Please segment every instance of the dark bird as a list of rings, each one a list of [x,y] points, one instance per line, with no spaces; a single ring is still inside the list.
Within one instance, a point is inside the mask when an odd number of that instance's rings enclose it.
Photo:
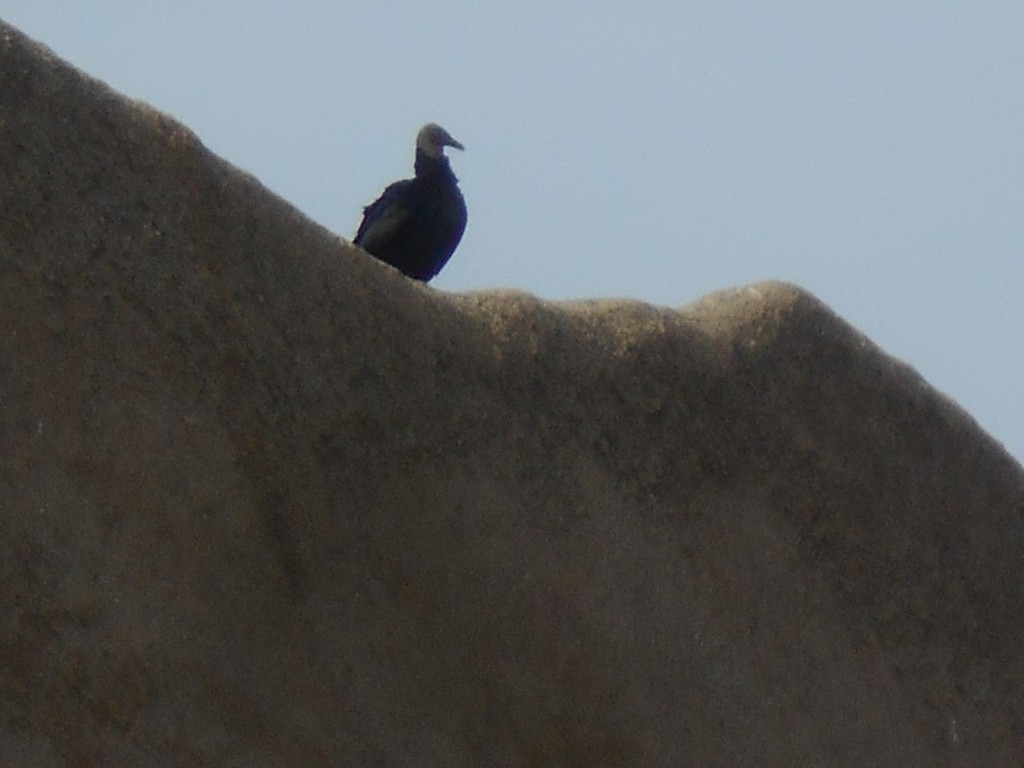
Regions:
[[[388,186],[377,200],[365,208],[354,242],[372,255],[396,268],[409,277],[426,282],[433,278],[448,261],[461,239],[467,220],[466,205],[444,151],[445,146],[463,150],[464,146],[438,125],[432,123],[424,126],[416,137],[415,178],[395,182]]]

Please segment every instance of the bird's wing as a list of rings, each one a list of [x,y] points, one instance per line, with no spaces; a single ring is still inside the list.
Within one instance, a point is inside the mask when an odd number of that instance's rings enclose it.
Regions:
[[[371,253],[378,246],[394,236],[410,218],[412,212],[406,191],[411,184],[410,180],[393,183],[386,188],[379,198],[364,209],[364,216],[353,242]]]

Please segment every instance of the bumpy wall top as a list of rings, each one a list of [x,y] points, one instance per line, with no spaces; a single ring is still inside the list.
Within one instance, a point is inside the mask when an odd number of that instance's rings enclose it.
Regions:
[[[0,762],[13,765],[410,766],[1019,765],[1024,758],[1024,472],[963,412],[800,289],[767,283],[718,294],[677,312],[622,302],[549,304],[518,294],[447,295],[413,283],[334,236],[204,149],[187,128],[77,72],[9,27],[0,26],[0,707]]]

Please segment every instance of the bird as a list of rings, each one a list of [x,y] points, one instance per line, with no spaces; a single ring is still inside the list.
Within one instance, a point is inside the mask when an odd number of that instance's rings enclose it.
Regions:
[[[386,187],[378,199],[366,207],[354,243],[378,259],[394,267],[410,278],[426,283],[439,273],[448,261],[461,240],[467,221],[466,205],[444,151],[445,146],[464,151],[464,146],[436,123],[428,123],[418,131],[415,146],[414,177],[395,182]]]

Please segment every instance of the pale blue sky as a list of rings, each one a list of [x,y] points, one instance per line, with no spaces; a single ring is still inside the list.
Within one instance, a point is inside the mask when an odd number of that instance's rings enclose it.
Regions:
[[[1024,457],[1024,317],[1019,296],[1024,284],[1024,2],[754,2],[478,2],[198,1],[4,0],[0,15],[80,68],[190,125],[204,143],[332,230],[350,238],[362,210],[388,182],[411,174],[413,136],[423,122],[438,121],[468,147],[452,159],[471,211],[466,237],[435,286],[448,292],[511,287],[554,299],[616,296],[678,307],[716,289],[767,279],[789,280],[808,288],[892,354],[908,362],[968,410],[1018,458]]]

